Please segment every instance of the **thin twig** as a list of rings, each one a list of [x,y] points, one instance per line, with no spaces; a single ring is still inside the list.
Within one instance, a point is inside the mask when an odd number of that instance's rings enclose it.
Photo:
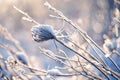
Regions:
[[[89,41],[88,41],[89,39],[92,43],[96,43],[92,40],[91,39],[87,34],[87,33],[80,28],[77,24],[75,24],[69,19],[63,15],[63,13],[53,7],[47,2],[46,2],[43,4],[49,8],[49,9],[58,14],[58,17],[59,15],[62,19],[63,17],[63,21],[64,20],[70,24],[79,32],[80,32],[80,33],[85,40],[89,43]],[[100,59],[104,62],[105,65],[105,63],[101,58],[99,55]],[[107,65],[106,64],[106,66],[107,66]]]
[[[23,19],[36,24],[39,25],[39,22],[36,21],[30,16],[25,12],[21,10],[15,6],[13,6],[13,8],[25,16],[27,17],[23,17]]]
[[[96,68],[102,73],[103,73],[104,76],[109,80],[109,77],[103,72],[92,62],[85,57],[80,54],[76,51],[69,47],[67,45],[60,41],[56,39],[54,39],[64,46],[78,55],[87,61]]]
[[[91,76],[95,78],[100,79],[98,77],[90,75],[88,76],[87,75],[83,74],[79,71],[78,71],[72,66],[67,64],[60,59],[54,57],[54,59],[51,55],[47,55],[46,51],[43,51],[45,50],[39,47],[41,52],[50,58],[56,61],[58,61],[70,68],[84,76],[90,79],[92,78],[90,77],[89,76]]]
[[[58,10],[53,7],[47,2],[45,2],[44,5],[48,7],[48,8],[54,12],[59,16],[62,18],[64,19],[62,20],[64,20],[70,24],[73,26],[71,27],[74,27],[81,35],[90,45],[93,44],[102,52],[105,57],[105,51],[102,50],[104,49],[102,49],[89,37],[86,32],[82,30],[79,26],[71,21],[71,20],[64,16],[62,12]],[[112,59],[111,61],[111,58],[108,59],[114,64],[118,70],[119,70],[117,66],[115,64],[115,61],[114,63]],[[107,65],[101,57],[99,55],[99,57],[104,63],[108,68],[108,66]],[[93,49],[94,49],[94,48],[93,47]],[[99,53],[98,52],[98,54],[99,54]]]

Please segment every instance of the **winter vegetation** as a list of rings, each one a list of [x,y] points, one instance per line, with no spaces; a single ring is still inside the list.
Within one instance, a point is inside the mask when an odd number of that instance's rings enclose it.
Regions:
[[[39,21],[36,21],[37,18],[34,19],[34,17],[30,16],[29,12],[24,11],[27,9],[22,10],[16,6],[18,5],[12,4],[12,10],[14,10],[15,16],[19,14],[20,19],[15,22],[15,24],[19,26],[20,21],[23,21],[23,24],[28,24],[30,25],[25,25],[23,26],[28,26],[29,30],[27,27],[16,28],[15,31],[16,34],[13,34],[15,32],[12,32],[11,28],[3,26],[0,18],[0,75],[0,80],[65,80],[63,79],[70,80],[120,80],[120,10],[120,1],[118,0],[96,0],[95,2],[92,0],[86,0],[82,1],[82,0],[78,1],[81,5],[83,4],[88,4],[88,7],[82,7],[86,10],[83,10],[80,6],[81,11],[84,11],[84,13],[81,12],[81,17],[75,22],[74,18],[70,19],[69,16],[71,15],[65,15],[62,11],[52,5],[55,3],[53,3],[48,0],[49,1],[41,1],[42,4],[47,11],[49,16],[54,22],[50,23]],[[76,3],[77,6],[77,2],[73,1],[72,1],[71,5],[69,0],[64,1],[70,3],[66,6],[71,6]],[[96,11],[96,13],[89,13],[88,9],[90,6],[92,11]],[[27,30],[29,35],[25,35],[27,33],[24,29],[19,31],[19,29],[23,29],[21,28],[26,28],[26,30]],[[92,8],[91,4],[96,4],[97,6],[96,8]],[[71,16],[76,16],[78,12],[75,13]],[[86,16],[87,13],[91,14],[91,16]],[[96,36],[91,30],[92,30],[96,32]],[[71,7],[67,7],[72,9],[70,9],[70,11],[74,9]],[[17,36],[18,40],[13,36]],[[93,33],[93,36],[89,35]],[[90,27],[89,29],[88,24],[88,22]],[[31,24],[32,27],[29,27]],[[44,14],[44,12],[40,11]],[[37,14],[33,16],[37,16]],[[100,39],[100,35],[102,36]],[[12,20],[8,20],[11,21],[12,23]],[[39,7],[41,7],[40,4]],[[21,36],[22,40],[20,38]],[[88,2],[91,1],[90,3]],[[109,4],[109,9],[108,7]]]

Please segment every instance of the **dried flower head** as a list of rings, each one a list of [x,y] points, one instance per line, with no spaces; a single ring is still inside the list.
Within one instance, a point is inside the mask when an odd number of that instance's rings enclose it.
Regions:
[[[43,41],[50,40],[51,39],[55,39],[55,35],[54,31],[50,25],[37,25],[35,26],[34,26],[31,28],[32,34],[33,39],[38,42]]]

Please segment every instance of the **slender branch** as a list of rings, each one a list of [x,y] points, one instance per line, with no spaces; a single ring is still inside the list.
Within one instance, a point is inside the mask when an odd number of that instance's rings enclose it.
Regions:
[[[102,73],[103,73],[104,76],[109,80],[109,77],[103,72],[92,62],[85,57],[80,54],[76,51],[69,47],[65,44],[57,39],[54,39],[64,46],[78,55],[87,61],[96,68]]]
[[[71,25],[72,25],[72,27],[76,29],[87,42],[92,46],[92,45],[93,43],[95,46],[96,47],[101,51],[104,56],[106,55],[104,54],[106,54],[104,50],[102,49],[90,38],[85,31],[84,31],[76,24],[71,21],[71,20],[64,16],[62,12],[58,10],[53,7],[47,2],[45,2],[44,5],[46,6],[55,13],[62,18],[64,19],[62,20],[64,20]],[[102,58],[103,57],[100,57],[98,52],[95,51],[100,59],[102,60],[103,63],[104,61],[105,66],[108,67],[109,67]],[[118,70],[120,69],[118,67],[112,59],[108,57],[109,60],[115,65]],[[92,47],[93,49],[94,51],[95,49],[93,47]]]
[[[74,23],[69,19],[63,15],[63,13],[53,7],[47,2],[45,2],[44,5],[46,6],[51,10],[56,13],[62,18],[64,19],[62,20],[64,20],[70,24],[79,32],[80,32],[80,33],[85,40],[89,43],[89,41],[88,41],[89,39],[92,43],[96,43],[87,35],[87,33],[81,29],[78,25]],[[100,56],[99,55],[100,59],[105,63],[104,64],[106,63],[103,61],[103,58],[102,60]],[[107,65],[106,64],[106,66],[107,66]]]
[[[61,60],[62,60],[51,56],[51,55],[47,55],[48,54],[46,51],[44,51],[44,49],[40,48],[40,50],[44,54],[50,58],[54,60],[61,62],[61,63],[74,70],[74,71],[76,71],[77,73],[80,73],[82,75],[90,79],[92,79],[91,77],[93,77],[99,79],[99,77],[96,76],[89,75],[87,74],[87,75],[86,74],[83,74],[82,73],[74,68],[73,66],[69,65]],[[91,77],[90,77],[91,76]]]
[[[25,12],[21,10],[15,6],[13,6],[13,8],[25,16],[27,17],[23,17],[23,20],[25,20],[36,24],[39,25],[39,22],[36,21],[30,16]]]

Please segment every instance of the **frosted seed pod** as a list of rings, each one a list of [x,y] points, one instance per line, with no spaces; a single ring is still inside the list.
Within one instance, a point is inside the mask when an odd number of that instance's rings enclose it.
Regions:
[[[16,56],[20,62],[27,65],[28,63],[27,56],[22,52],[18,52],[17,51]]]
[[[33,39],[38,42],[43,41],[50,40],[51,39],[55,39],[55,33],[51,26],[50,25],[46,25],[42,24],[44,25],[38,25],[34,26],[31,28],[32,34]]]

